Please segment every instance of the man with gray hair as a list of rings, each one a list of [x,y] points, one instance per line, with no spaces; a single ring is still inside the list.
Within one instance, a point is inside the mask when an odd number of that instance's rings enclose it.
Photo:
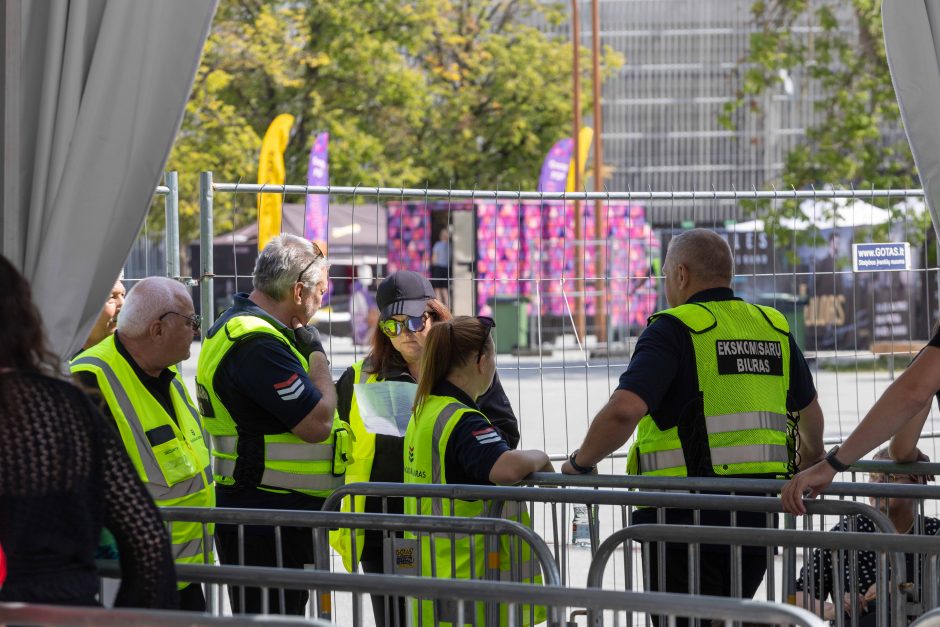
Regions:
[[[319,510],[325,498],[343,484],[349,444],[345,423],[334,419],[337,398],[324,350],[315,328],[307,326],[320,306],[327,284],[328,263],[318,246],[302,238],[283,233],[269,241],[257,259],[253,275],[253,292],[235,294],[233,306],[222,314],[205,336],[197,370],[197,396],[206,429],[212,435],[214,468],[219,506],[264,509]],[[248,527],[241,546],[236,527],[219,525],[217,532],[222,563],[302,568],[313,562],[314,552],[310,531],[283,527],[279,552],[272,527]],[[303,614],[308,596],[304,591],[270,589],[267,609],[276,613]],[[260,613],[263,608],[260,588],[230,589],[233,612]]]
[[[580,448],[573,450],[561,471],[570,474],[591,473],[602,459],[626,443],[635,430],[637,435],[627,461],[627,473],[658,476],[733,477],[788,477],[799,466],[810,466],[822,456],[823,419],[811,373],[783,315],[773,308],[749,304],[736,297],[731,287],[733,276],[733,256],[726,240],[709,229],[693,229],[676,235],[669,244],[663,268],[668,309],[654,314],[639,339],[627,370],[622,374],[618,388],[593,421]],[[700,593],[721,596],[733,595],[729,546],[705,545],[701,546]],[[665,592],[688,592],[688,546],[667,543],[665,553]],[[762,548],[744,547],[741,575],[743,597],[753,597],[767,568]],[[703,511],[699,521],[704,525],[731,526],[729,512]],[[767,515],[738,512],[736,524],[743,527],[766,527]],[[693,525],[693,511],[672,509],[666,511],[666,523]],[[650,549],[650,589],[659,590],[658,552],[655,546]],[[634,511],[632,524],[657,523],[657,511],[651,507]]]
[[[100,397],[102,411],[113,418],[131,460],[158,506],[215,507],[215,495],[207,441],[200,418],[175,366],[189,357],[194,334],[198,334],[199,324],[188,289],[176,281],[161,276],[141,280],[127,295],[115,332],[78,355],[70,363],[71,370],[84,387]],[[172,526],[172,548],[176,563],[200,563],[213,560],[211,542],[205,546],[201,524],[176,522]],[[179,582],[180,607],[192,611],[205,611],[204,595],[200,584]]]

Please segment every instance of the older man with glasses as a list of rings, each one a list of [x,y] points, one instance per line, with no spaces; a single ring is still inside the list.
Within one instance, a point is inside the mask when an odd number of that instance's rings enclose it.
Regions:
[[[191,344],[200,327],[190,294],[182,284],[168,278],[152,277],[140,281],[127,295],[115,332],[75,357],[70,363],[71,371],[82,384],[100,399],[101,409],[113,418],[132,462],[156,503],[161,506],[215,507],[215,495],[207,441],[200,418],[175,366],[189,357]],[[176,563],[212,562],[211,543],[206,544],[201,524],[176,522],[172,527],[172,547]],[[205,598],[200,584],[182,582],[178,585],[182,609],[205,612]]]
[[[235,294],[233,307],[224,312],[206,333],[197,368],[197,398],[205,425],[212,438],[213,469],[218,488],[219,506],[259,509],[320,510],[325,498],[343,484],[350,440],[344,422],[334,419],[336,395],[324,349],[315,328],[307,327],[321,304],[327,285],[328,262],[317,245],[296,236],[284,233],[270,240],[258,257],[253,275],[253,292]],[[217,534],[222,563],[300,568],[313,563],[314,549],[309,529],[281,528],[280,551],[272,527],[248,527],[242,538],[234,525],[219,525]],[[302,615],[309,595],[304,591],[269,589],[267,611]],[[260,588],[231,588],[231,603],[234,612],[260,613],[265,609]]]

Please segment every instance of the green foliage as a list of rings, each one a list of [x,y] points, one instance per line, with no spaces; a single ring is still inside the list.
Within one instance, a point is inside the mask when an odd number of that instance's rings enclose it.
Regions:
[[[297,119],[285,157],[288,183],[305,183],[309,150],[316,132],[330,132],[330,171],[332,184],[535,188],[542,159],[554,141],[571,134],[571,46],[567,38],[553,38],[528,25],[537,14],[555,24],[566,18],[560,7],[535,0],[315,0],[309,3],[278,0],[221,0],[205,50],[187,112],[167,167],[180,171],[181,231],[184,242],[198,234],[198,171],[212,169],[216,181],[255,183],[260,142],[268,124],[279,113],[292,113]],[[216,231],[247,224],[255,218],[255,196],[241,195],[235,199],[227,195],[216,195]],[[608,48],[602,57],[605,78],[622,64],[622,58]],[[590,53],[582,48],[583,82],[588,85]],[[162,220],[162,203],[152,220]],[[585,97],[583,110],[590,111],[590,97]]]
[[[881,0],[758,0],[753,3],[752,10],[756,28],[751,37],[749,53],[743,64],[744,69],[734,101],[726,105],[720,120],[726,128],[734,128],[739,110],[760,115],[762,97],[777,92],[785,74],[802,76],[804,83],[798,91],[804,94],[817,93],[817,98],[813,105],[820,118],[806,130],[805,141],[787,154],[781,179],[774,183],[781,189],[806,189],[834,184],[859,188],[909,188],[918,186],[912,155],[903,133],[884,133],[901,127],[900,115],[887,64],[881,21]],[[785,215],[797,216],[795,202],[783,207]],[[766,215],[768,205],[754,204],[753,208],[758,215]]]

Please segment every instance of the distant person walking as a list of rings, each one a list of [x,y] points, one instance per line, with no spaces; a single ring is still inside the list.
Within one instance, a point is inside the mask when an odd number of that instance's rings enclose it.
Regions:
[[[449,295],[449,282],[452,274],[449,235],[448,227],[443,227],[439,233],[439,238],[432,248],[431,267],[431,283],[434,288],[436,297],[444,306],[450,308]]]
[[[379,321],[379,312],[375,296],[371,290],[374,278],[371,266],[362,265],[357,268],[350,299],[350,310],[354,343],[359,346],[370,344],[372,336]]]

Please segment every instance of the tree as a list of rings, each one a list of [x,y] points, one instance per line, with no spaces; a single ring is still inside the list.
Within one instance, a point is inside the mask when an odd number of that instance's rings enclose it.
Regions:
[[[198,232],[197,172],[211,168],[217,181],[255,183],[260,138],[274,115],[286,112],[296,115],[295,131],[285,156],[289,182],[304,183],[312,137],[318,131],[330,131],[330,171],[332,184],[494,188],[535,188],[541,161],[554,141],[571,133],[571,47],[567,38],[553,38],[531,25],[538,19],[558,24],[566,17],[559,7],[532,0],[371,0],[315,0],[309,4],[267,0],[223,0],[218,10],[183,123],[167,167],[181,172],[181,234],[192,239]],[[242,195],[236,199],[217,196],[217,230],[254,221],[255,196]],[[607,48],[602,62],[605,77],[621,65],[621,57]],[[590,68],[588,49],[581,49],[583,68]]]
[[[783,82],[796,79],[805,82],[799,92],[819,94],[813,104],[818,117],[806,130],[804,141],[788,152],[778,187],[806,189],[834,184],[862,188],[909,188],[918,186],[912,154],[901,128],[900,115],[886,59],[881,17],[881,0],[756,0],[752,6],[755,27],[747,56],[742,65],[741,86],[733,101],[726,105],[721,122],[732,129],[740,112],[761,114],[761,97],[778,89]]]
[[[814,82],[820,95],[813,105],[820,117],[806,132],[806,141],[788,154],[781,182],[788,187],[802,188],[837,182],[881,188],[911,186],[915,181],[912,155],[903,134],[891,131],[900,128],[900,116],[886,60],[882,29],[880,0],[815,0],[758,0],[751,5],[757,31],[752,34],[740,90],[726,107],[724,122],[730,125],[731,113],[743,107],[759,113],[759,96],[777,87],[801,67],[805,82]]]

